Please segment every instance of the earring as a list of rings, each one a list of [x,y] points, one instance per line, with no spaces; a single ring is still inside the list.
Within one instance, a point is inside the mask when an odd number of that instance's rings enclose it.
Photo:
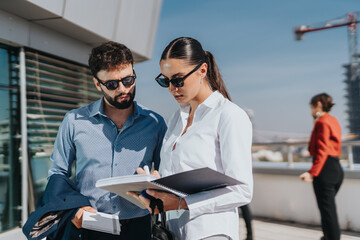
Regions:
[[[203,82],[203,78],[201,78],[201,85]]]
[[[316,116],[319,117],[320,117],[321,113],[320,112],[316,112]]]

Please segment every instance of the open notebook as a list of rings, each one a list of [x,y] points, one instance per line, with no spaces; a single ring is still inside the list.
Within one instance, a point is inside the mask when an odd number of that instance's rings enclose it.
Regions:
[[[169,192],[181,197],[185,197],[188,195],[217,188],[241,184],[241,182],[231,177],[206,167],[207,168],[202,168],[179,173],[161,178],[157,178],[153,176],[140,174],[138,175],[132,175],[109,178],[98,180],[96,183],[96,187],[115,193],[133,203],[141,208],[145,209],[145,207],[133,197],[126,194],[129,191],[136,192],[140,192],[145,189],[152,189]]]

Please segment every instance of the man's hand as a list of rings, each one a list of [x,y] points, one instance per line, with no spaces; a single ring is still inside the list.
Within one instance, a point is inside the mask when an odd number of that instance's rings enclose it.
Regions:
[[[163,201],[164,211],[174,210],[181,209],[188,209],[187,203],[183,198],[181,201],[181,205],[179,208],[180,199],[176,195],[169,193],[161,192],[154,190],[149,190],[150,189],[146,190],[147,195],[148,194]],[[152,212],[150,206],[150,200],[144,197],[143,196],[133,192],[127,192],[127,194],[134,197],[135,198],[145,206],[149,211],[150,212]],[[157,207],[154,212],[154,214],[158,214],[159,213]]]
[[[188,207],[186,202],[185,199],[181,199],[181,201],[180,202],[180,198],[173,194],[159,191],[153,190],[148,189],[147,191],[146,189],[146,193],[154,197],[162,200],[163,202],[164,207],[164,211],[175,210],[180,209],[184,209],[188,210]],[[140,196],[140,199],[142,200],[143,204],[147,199],[142,196]],[[155,214],[158,214],[157,209],[155,210]],[[181,206],[178,205],[181,204]]]
[[[179,208],[180,199],[176,196],[174,194],[161,192],[148,189],[146,191],[147,195],[148,194],[163,201],[164,211],[180,209]],[[138,193],[129,191],[131,192],[127,192],[127,194],[134,197],[135,198],[146,207],[149,211],[150,212],[152,212],[150,206],[150,200]],[[182,199],[180,208],[183,209],[188,209],[188,207],[185,200],[183,199]],[[137,168],[137,173],[140,174],[147,174],[145,170],[141,167]],[[152,175],[160,179],[160,175],[158,171],[152,171],[151,174]],[[158,210],[156,207],[154,214],[158,214]]]
[[[306,172],[302,174],[298,177],[303,181],[306,182],[313,182],[313,175],[308,172]]]
[[[82,222],[83,212],[86,211],[94,213],[98,213],[96,212],[98,211],[93,208],[89,206],[83,206],[85,207],[81,207],[77,212],[72,220],[72,222],[79,230],[82,226]]]

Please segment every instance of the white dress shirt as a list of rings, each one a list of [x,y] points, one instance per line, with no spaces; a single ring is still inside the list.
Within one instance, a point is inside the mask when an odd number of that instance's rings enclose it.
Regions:
[[[199,168],[208,167],[218,171],[241,181],[243,184],[235,186],[212,190],[191,195],[185,198],[189,210],[169,211],[167,215],[169,228],[181,239],[200,239],[215,235],[222,234],[228,235],[232,239],[239,239],[239,220],[237,207],[247,204],[251,201],[253,188],[251,149],[252,139],[252,125],[246,113],[239,107],[225,98],[216,90],[203,102],[199,105],[195,112],[192,124],[184,135],[181,135],[186,127],[190,109],[190,105],[181,105],[180,109],[171,117],[168,123],[168,129],[165,135],[161,152],[160,174],[164,176]]]

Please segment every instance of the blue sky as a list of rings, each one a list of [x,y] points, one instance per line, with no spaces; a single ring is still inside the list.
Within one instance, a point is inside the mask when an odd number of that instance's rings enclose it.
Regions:
[[[254,113],[254,128],[259,136],[275,136],[308,137],[312,128],[312,120],[310,116],[309,101],[312,96],[321,92],[327,92],[333,97],[336,104],[331,113],[338,118],[344,133],[348,133],[347,123],[344,75],[345,69],[341,66],[349,62],[347,31],[346,27],[306,34],[303,41],[294,41],[293,28],[298,25],[313,24],[327,21],[344,15],[349,12],[360,11],[360,0],[325,1],[321,0],[312,1],[308,0],[301,1],[275,0],[271,1],[261,0],[248,1],[232,0],[185,0],[179,1],[163,0],[162,8],[156,37],[152,59],[135,66],[138,75],[137,86],[137,100],[144,105],[158,112],[167,118],[179,107],[168,91],[155,84],[154,77],[160,73],[159,61],[161,53],[167,44],[175,38],[182,36],[189,36],[195,38],[201,42],[205,50],[209,50],[214,54],[220,69],[234,102],[244,109],[251,109]]]

